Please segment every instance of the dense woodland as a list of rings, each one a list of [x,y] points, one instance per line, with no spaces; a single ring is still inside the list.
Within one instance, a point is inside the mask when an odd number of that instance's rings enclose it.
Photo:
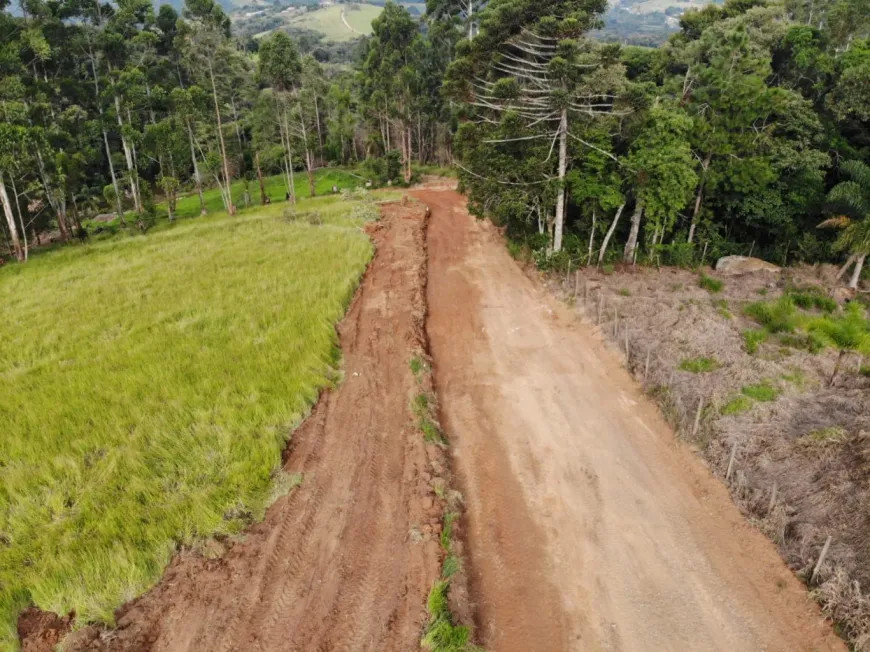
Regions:
[[[660,48],[622,47],[589,38],[601,26],[606,0],[430,0],[423,21],[391,2],[358,46],[352,65],[334,65],[297,39],[279,31],[260,40],[235,38],[229,18],[213,0],[188,0],[180,13],[168,4],[155,9],[149,0],[24,0],[0,14],[0,179],[4,232],[11,255],[23,260],[35,234],[51,229],[68,242],[87,235],[81,222],[100,213],[115,213],[120,223],[144,229],[164,212],[170,221],[177,196],[218,186],[230,215],[237,210],[230,184],[242,180],[246,205],[264,201],[263,175],[283,174],[291,202],[296,174],[309,177],[325,165],[362,165],[368,179],[410,182],[413,163],[456,163],[473,211],[507,225],[510,237],[533,251],[539,265],[556,267],[613,261],[691,264],[729,253],[761,255],[775,261],[853,261],[852,285],[856,284],[870,244],[870,8],[868,0],[733,0],[683,14],[680,31]]]

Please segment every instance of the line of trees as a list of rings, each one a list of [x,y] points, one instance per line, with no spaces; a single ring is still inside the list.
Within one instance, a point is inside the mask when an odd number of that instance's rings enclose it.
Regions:
[[[751,251],[777,261],[832,259],[840,250],[852,255],[854,286],[870,248],[867,187],[861,165],[870,155],[870,13],[862,0],[733,0],[684,13],[680,31],[660,48],[620,47],[588,39],[607,5],[601,0],[494,0],[478,13],[479,31],[459,44],[444,87],[463,109],[455,146],[472,209],[506,224],[512,236],[530,243],[542,265],[593,264],[617,258],[626,261],[697,262],[706,248],[708,257]],[[836,237],[818,226],[843,226]]]
[[[25,261],[30,240],[49,229],[66,242],[83,233],[81,220],[102,213],[115,213],[121,223],[147,227],[155,217],[155,194],[164,200],[171,221],[180,191],[197,192],[203,215],[206,211],[203,189],[218,187],[226,212],[235,214],[238,202],[252,203],[250,188],[258,184],[261,203],[267,201],[263,175],[282,173],[290,199],[295,201],[294,173],[305,174],[314,195],[314,171],[321,166],[387,158],[401,165],[400,177],[410,178],[410,160],[447,162],[450,155],[449,109],[437,91],[456,39],[435,41],[439,29],[423,29],[404,8],[389,2],[374,24],[374,34],[360,43],[356,67],[325,67],[312,56],[301,54],[295,40],[280,31],[260,41],[234,39],[229,18],[214,0],[187,0],[180,14],[168,4],[155,9],[150,0],[21,0],[14,14],[8,0],[0,2],[0,221],[11,256]],[[234,197],[233,182],[241,180],[245,192]]]

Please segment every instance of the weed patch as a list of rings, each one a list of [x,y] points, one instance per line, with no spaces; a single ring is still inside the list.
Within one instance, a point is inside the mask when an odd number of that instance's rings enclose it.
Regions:
[[[745,395],[738,395],[733,397],[724,404],[720,411],[721,415],[728,416],[735,415],[743,413],[749,410],[753,406],[753,401]]]
[[[759,302],[748,304],[744,309],[744,314],[762,325],[771,333],[790,333],[794,331],[797,325],[797,312],[794,304],[790,297],[786,296],[774,302]]]
[[[775,400],[779,394],[779,390],[768,382],[766,381],[760,383],[743,386],[741,390],[743,395],[760,402],[769,402]]]
[[[446,579],[435,583],[430,591],[427,603],[429,618],[422,644],[431,652],[476,652],[481,649],[470,643],[470,629],[465,626],[458,626],[453,624],[448,601],[449,583]]]
[[[700,357],[682,360],[679,366],[681,370],[693,373],[706,373],[711,372],[717,369],[722,365],[715,358],[703,356]]]
[[[848,433],[844,428],[837,426],[832,426],[813,431],[799,438],[798,442],[802,447],[816,449],[823,448],[843,443],[848,439]]]
[[[768,331],[764,329],[748,329],[750,330],[745,330],[741,333],[744,343],[744,347],[747,353],[752,354],[756,353],[760,344],[764,342],[768,339],[769,335]]]
[[[724,286],[722,281],[711,277],[702,273],[699,279],[699,287],[706,290],[711,293],[716,293],[721,292]]]

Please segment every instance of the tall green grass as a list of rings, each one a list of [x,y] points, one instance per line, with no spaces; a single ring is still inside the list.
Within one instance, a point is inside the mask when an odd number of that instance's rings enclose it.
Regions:
[[[333,197],[304,202],[322,212],[323,226],[284,220],[279,205],[231,218],[221,214],[179,223],[156,232],[70,247],[0,270],[0,412],[4,420],[0,443],[0,651],[17,648],[15,621],[18,611],[29,603],[62,614],[75,610],[79,621],[111,621],[113,609],[154,584],[177,547],[214,534],[233,534],[264,511],[290,428],[301,420],[321,388],[337,378],[338,351],[334,323],[340,318],[372,253],[371,244],[348,215],[352,206]]]

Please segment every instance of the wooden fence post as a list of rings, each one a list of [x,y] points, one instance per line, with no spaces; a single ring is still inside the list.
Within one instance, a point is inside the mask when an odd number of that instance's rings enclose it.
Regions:
[[[768,508],[768,515],[772,512],[774,508],[776,503],[777,493],[777,484],[776,480],[774,480],[771,493],[771,496]]]
[[[730,479],[733,469],[736,454],[737,446],[737,442],[735,442],[732,447],[731,451],[728,465],[725,477],[726,481]]]
[[[815,582],[820,569],[825,558],[828,552],[830,545],[832,541],[832,536],[829,534],[821,552],[818,560],[814,568],[811,578],[811,583]]]
[[[630,367],[630,355],[629,334],[627,326],[624,330],[625,340],[625,344],[626,364]]]
[[[644,381],[648,380],[650,361],[651,354],[651,350],[652,349],[648,348],[644,370]]]
[[[700,397],[698,403],[692,431],[692,437],[696,436],[699,429],[701,415],[703,409],[704,401],[703,397]],[[732,456],[733,459],[733,453]]]

